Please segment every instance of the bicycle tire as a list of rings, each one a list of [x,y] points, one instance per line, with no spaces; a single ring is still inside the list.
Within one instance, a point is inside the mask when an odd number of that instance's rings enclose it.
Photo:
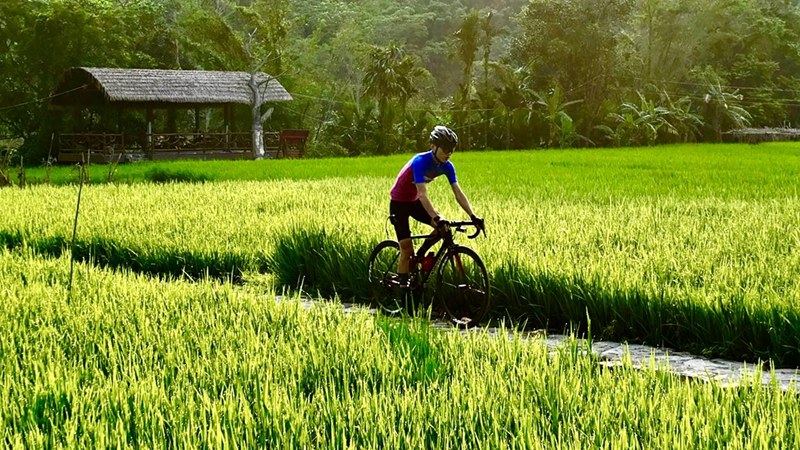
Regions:
[[[436,297],[442,304],[450,321],[455,325],[461,327],[474,327],[481,323],[489,311],[490,303],[490,289],[488,275],[484,264],[476,252],[469,248],[457,245],[445,254],[437,272]]]
[[[391,240],[387,240],[379,243],[373,250],[369,258],[368,273],[371,300],[385,313],[392,315],[398,314],[408,305],[408,288],[403,288],[396,284],[397,274],[397,266],[400,254],[398,242]]]

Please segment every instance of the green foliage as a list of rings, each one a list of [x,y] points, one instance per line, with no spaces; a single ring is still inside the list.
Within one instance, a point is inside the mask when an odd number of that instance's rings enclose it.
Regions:
[[[404,136],[402,124],[405,120],[406,107],[410,99],[419,92],[417,85],[419,79],[429,75],[427,71],[417,65],[416,59],[406,53],[394,43],[385,48],[375,47],[371,50],[365,71],[363,83],[365,95],[375,98],[378,106],[377,117],[379,128],[376,133],[377,149],[378,154],[386,154],[393,151],[391,143],[386,140],[391,139],[394,126],[394,117],[390,102],[395,99],[400,102],[401,114],[400,137]]]
[[[459,29],[454,35],[456,45],[455,52],[457,57],[463,65],[463,76],[459,101],[463,108],[469,106],[470,89],[472,85],[472,73],[476,55],[479,45],[480,37],[479,32],[481,31],[480,24],[480,18],[477,11],[473,11],[465,17]]]
[[[556,146],[563,148],[572,146],[576,141],[579,136],[577,133],[572,119],[566,110],[569,106],[582,103],[582,100],[564,101],[562,89],[558,86],[549,90],[547,95],[538,93],[534,93],[537,99],[536,104],[545,108],[543,114],[549,131],[547,145],[551,147]]]
[[[25,140],[19,151],[31,165],[45,162],[56,125],[46,106],[59,75],[72,66],[93,66],[263,71],[276,75],[295,97],[295,102],[277,105],[266,129],[309,128],[317,144],[324,154],[391,153],[419,140],[418,111],[429,111],[432,117],[451,117],[449,124],[460,133],[465,148],[513,148],[587,146],[614,141],[609,131],[623,123],[609,118],[634,104],[642,112],[640,95],[673,112],[651,140],[652,128],[627,132],[643,136],[632,140],[657,144],[698,140],[719,141],[727,130],[745,125],[779,127],[800,122],[800,110],[792,96],[800,87],[800,52],[795,44],[800,36],[800,9],[790,2],[772,0],[760,2],[717,0],[615,0],[601,4],[588,0],[482,1],[382,0],[309,2],[298,0],[146,0],[125,1],[84,0],[12,1],[0,4],[0,71],[6,76],[0,90],[0,131]],[[80,128],[80,117],[98,117],[107,128],[140,129],[141,114],[114,115],[97,110],[72,114],[62,128]],[[352,110],[364,109],[363,93],[376,102],[377,124],[356,139],[338,137],[350,127]],[[548,92],[558,85],[562,102],[577,102],[563,112],[539,111],[535,93]]]
[[[16,151],[14,148],[10,147],[9,142],[2,142],[2,147],[0,147],[0,187],[3,187],[12,185],[11,168],[11,162],[14,158]]]
[[[720,77],[714,71],[707,68],[706,70],[698,71],[697,75],[702,81],[706,89],[703,99],[704,104],[703,113],[707,123],[713,132],[718,142],[722,140],[722,132],[729,128],[742,128],[749,125],[752,117],[748,111],[739,104],[744,98],[737,90],[730,91],[722,86]]]
[[[156,167],[149,170],[144,174],[144,179],[151,182],[158,183],[185,182],[203,182],[208,181],[207,175],[192,172],[188,170],[176,170],[165,167]]]
[[[606,133],[606,137],[611,141],[613,146],[622,146],[653,145],[659,142],[669,141],[671,135],[675,141],[684,142],[691,140],[700,132],[699,128],[703,123],[702,119],[692,111],[692,105],[690,99],[683,97],[676,102],[672,101],[665,90],[658,101],[647,99],[643,94],[639,93],[640,104],[622,103],[619,113],[610,113],[606,119],[611,125],[602,125],[597,127]]]
[[[797,325],[800,263],[793,254],[799,242],[797,195],[793,189],[800,159],[792,145],[765,144],[761,146],[739,145],[561,151],[455,153],[461,183],[479,214],[487,218],[489,238],[468,242],[482,257],[491,276],[495,314],[562,331],[564,326],[585,324],[588,310],[596,337],[656,343],[737,359],[773,358],[780,365],[800,362]],[[388,157],[312,160],[170,162],[168,170],[196,173],[217,181],[199,183],[112,185],[93,183],[84,189],[75,257],[101,265],[174,278],[183,276],[241,280],[256,272],[270,272],[281,285],[323,295],[363,299],[366,258],[376,242],[393,235],[386,221],[387,191],[408,154]],[[3,215],[0,246],[58,256],[65,251],[74,215],[75,187],[31,186],[25,189],[4,189],[0,204]],[[430,187],[429,195],[446,218],[462,215],[445,184]],[[117,180],[143,180],[155,163],[120,165]],[[52,179],[75,183],[75,175],[64,177],[55,167]],[[31,170],[30,180],[41,175]]]
[[[718,381],[698,382],[670,375],[655,361],[637,370],[627,358],[612,370],[598,364],[587,344],[572,338],[553,348],[544,339],[502,329],[496,334],[444,332],[421,321],[401,322],[320,302],[310,307],[296,298],[243,288],[214,282],[165,281],[78,264],[73,294],[68,296],[69,261],[0,251],[0,281],[5,298],[0,304],[0,358],[3,380],[0,398],[6,441],[25,447],[97,448],[113,445],[155,448],[229,447],[234,448],[446,448],[455,446],[501,448],[630,448],[797,447],[797,437],[791,425],[798,420],[798,395],[762,383],[760,374],[745,379],[739,386],[725,387]]]
[[[331,298],[338,295],[347,298],[368,298],[367,261],[363,255],[368,255],[372,249],[360,242],[350,243],[345,237],[326,232],[324,226],[319,229],[298,228],[277,239],[273,253],[267,262],[270,271],[275,274],[282,285],[312,293],[313,295]]]
[[[522,33],[519,39],[515,41],[512,56],[516,66],[529,67],[535,76],[531,87],[539,91],[545,91],[552,86],[560,86],[573,99],[582,99],[581,115],[585,133],[598,118],[594,116],[598,107],[612,92],[611,81],[615,75],[616,49],[621,36],[620,31],[628,17],[633,3],[627,0],[606,1],[599,7],[595,1],[585,0],[554,2],[547,0],[534,0],[527,5],[519,16]]]

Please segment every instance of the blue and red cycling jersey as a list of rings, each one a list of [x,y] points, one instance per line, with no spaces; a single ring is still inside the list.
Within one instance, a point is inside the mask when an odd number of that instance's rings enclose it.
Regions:
[[[391,190],[391,200],[407,202],[414,202],[420,197],[415,183],[427,183],[439,176],[443,174],[449,179],[450,185],[457,182],[454,165],[449,161],[442,164],[438,164],[435,159],[432,151],[417,154],[409,160],[399,173]]]

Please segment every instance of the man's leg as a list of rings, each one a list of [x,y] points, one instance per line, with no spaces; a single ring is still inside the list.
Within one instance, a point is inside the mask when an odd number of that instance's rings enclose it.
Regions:
[[[413,242],[412,242],[409,222],[410,210],[413,203],[392,201],[390,204],[390,213],[393,219],[392,223],[395,229],[396,234],[400,249],[400,254],[398,263],[397,272],[401,282],[406,282],[409,276],[410,260],[413,253]]]
[[[417,252],[417,258],[423,258],[430,248],[437,243],[440,239],[439,235],[437,230],[434,230],[430,237],[426,238],[421,246]]]
[[[422,205],[420,201],[417,201],[412,210],[411,215],[417,221],[426,225],[433,227],[433,231],[429,237],[425,239],[417,252],[417,257],[421,259],[429,249],[439,241],[440,237],[429,215]]]
[[[400,258],[398,264],[398,275],[403,276],[407,279],[410,267],[410,261],[413,254],[413,243],[410,238],[406,238],[399,242],[400,248]]]

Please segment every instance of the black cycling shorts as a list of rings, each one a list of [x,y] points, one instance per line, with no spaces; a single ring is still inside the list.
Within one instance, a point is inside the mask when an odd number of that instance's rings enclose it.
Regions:
[[[390,213],[393,217],[392,222],[395,229],[398,241],[410,238],[411,234],[409,220],[410,217],[426,225],[431,226],[431,218],[419,199],[413,202],[407,202],[391,200],[390,205]]]

